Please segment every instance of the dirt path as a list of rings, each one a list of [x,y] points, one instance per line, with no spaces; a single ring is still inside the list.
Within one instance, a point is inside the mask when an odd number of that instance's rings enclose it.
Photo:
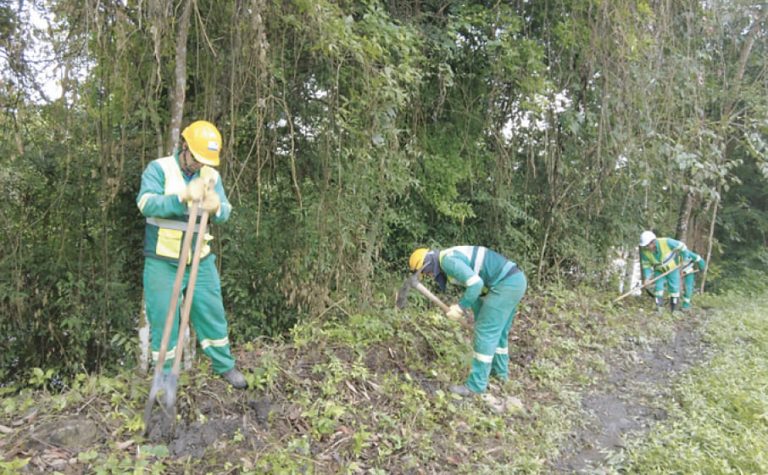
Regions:
[[[639,436],[656,422],[668,417],[663,407],[671,395],[670,384],[681,372],[709,358],[708,349],[702,341],[699,331],[706,314],[701,312],[680,319],[673,337],[666,341],[652,344],[629,339],[623,347],[608,359],[610,369],[605,379],[594,385],[592,390],[582,398],[582,408],[585,414],[583,425],[572,437],[571,446],[553,466],[560,473],[601,473],[600,467],[604,465],[611,453],[623,449],[626,438]]]

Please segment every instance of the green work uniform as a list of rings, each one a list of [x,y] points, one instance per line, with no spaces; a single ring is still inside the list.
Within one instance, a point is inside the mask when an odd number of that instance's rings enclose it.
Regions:
[[[706,261],[699,255],[687,249],[685,251],[681,252],[684,286],[682,302],[682,308],[687,309],[691,307],[693,293],[695,292],[695,270],[693,267],[693,263],[697,264],[700,270],[704,270],[706,266]]]
[[[146,312],[150,325],[153,362],[157,360],[183,239],[187,225],[189,207],[180,201],[179,195],[191,180],[200,177],[211,180],[215,183],[214,190],[220,198],[221,206],[218,212],[211,216],[211,221],[217,223],[226,222],[233,208],[226,197],[221,178],[215,169],[205,166],[192,175],[185,174],[180,168],[178,153],[152,161],[143,172],[141,186],[137,199],[137,205],[146,219],[144,247],[145,263],[143,280]],[[206,233],[190,313],[190,322],[196,333],[204,353],[211,359],[213,372],[221,374],[235,367],[235,361],[231,354],[225,312],[223,307],[220,280],[213,255],[208,244],[213,237]],[[170,368],[175,355],[180,311],[177,303],[176,316],[167,351],[165,369]],[[180,292],[186,292],[190,269],[188,265]],[[197,228],[193,237],[193,244],[197,237]],[[192,249],[188,258],[190,264],[192,256]]]
[[[679,266],[679,260],[678,255],[687,249],[684,243],[670,238],[657,238],[655,250],[652,253],[649,249],[643,248],[640,252],[640,261],[643,274],[645,280],[649,280],[652,276],[656,277],[671,269],[677,269]],[[668,288],[669,294],[673,301],[679,298],[680,294],[680,274],[678,269],[655,281],[655,289],[654,294],[656,298],[657,305],[663,305],[663,301],[665,286]]]
[[[441,251],[439,257],[440,270],[445,273],[449,281],[466,287],[459,304],[464,309],[472,308],[475,316],[474,333],[474,355],[466,385],[471,391],[478,393],[484,392],[488,384],[489,374],[506,381],[509,377],[509,360],[508,337],[516,312],[518,304],[523,297],[527,287],[527,281],[524,274],[514,262],[491,250],[481,246],[457,246]]]

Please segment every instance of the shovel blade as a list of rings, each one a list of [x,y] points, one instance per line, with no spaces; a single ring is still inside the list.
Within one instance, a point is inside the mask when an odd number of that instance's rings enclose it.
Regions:
[[[147,403],[145,406],[144,416],[145,434],[149,434],[151,430],[153,408],[156,402],[160,406],[161,418],[164,426],[172,425],[175,420],[175,404],[177,391],[178,375],[166,373],[161,373],[154,376]]]

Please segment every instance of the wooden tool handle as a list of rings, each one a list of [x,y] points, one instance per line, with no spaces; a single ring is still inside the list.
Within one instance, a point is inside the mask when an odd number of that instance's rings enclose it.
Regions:
[[[176,274],[166,316],[162,338],[154,374],[158,375],[162,373],[166,357],[168,345],[179,298],[181,285],[185,272],[196,221],[199,202],[194,202],[190,205],[189,212],[189,217],[185,234],[180,252]]]
[[[444,303],[420,282],[416,282],[414,286],[417,291],[418,291],[439,307],[440,307],[443,312],[448,312],[449,306]]]
[[[180,325],[178,334],[177,351],[171,374],[178,375],[183,354],[183,347],[185,334],[188,326],[190,313],[195,289],[199,266],[202,250],[205,244],[205,238],[209,216],[209,212],[205,210],[201,217],[199,228],[194,251],[194,256],[192,261],[188,283],[183,302]]]

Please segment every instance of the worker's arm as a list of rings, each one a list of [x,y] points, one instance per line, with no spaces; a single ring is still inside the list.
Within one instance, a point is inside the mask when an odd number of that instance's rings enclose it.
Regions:
[[[136,199],[137,205],[143,216],[150,217],[155,217],[164,218],[175,217],[184,215],[187,207],[180,199],[178,195],[165,195],[165,178],[164,173],[160,165],[155,162],[151,162],[147,167],[142,174],[141,187]]]
[[[473,307],[473,306],[478,299],[484,286],[484,282],[477,273],[462,260],[458,257],[449,255],[443,258],[441,262],[441,268],[447,275],[462,285],[466,287],[462,297],[458,304],[465,310]]]
[[[685,261],[689,261],[697,264],[700,270],[704,270],[706,266],[706,262],[700,255],[690,250],[686,249],[680,254]]]

